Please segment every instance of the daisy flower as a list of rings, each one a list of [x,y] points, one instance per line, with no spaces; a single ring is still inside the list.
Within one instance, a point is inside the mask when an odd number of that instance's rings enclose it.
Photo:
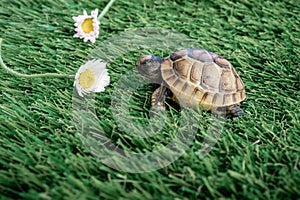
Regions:
[[[75,80],[74,85],[76,88],[80,96],[83,97],[85,94],[93,92],[102,92],[105,90],[105,86],[109,85],[110,81],[110,78],[108,72],[106,68],[106,63],[99,59],[97,60],[92,60],[87,62],[79,68],[75,76]]]
[[[91,11],[91,15],[88,15],[85,9],[83,12],[83,15],[80,15],[76,17],[72,17],[75,22],[75,27],[76,34],[72,37],[76,37],[84,40],[84,42],[87,42],[89,40],[93,43],[95,42],[99,35],[99,29],[100,21],[97,19],[98,15],[98,9],[94,9],[96,10]]]

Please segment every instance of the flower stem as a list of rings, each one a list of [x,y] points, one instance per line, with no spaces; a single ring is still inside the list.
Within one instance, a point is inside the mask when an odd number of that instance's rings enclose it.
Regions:
[[[0,38],[0,66],[8,72],[13,75],[18,77],[27,78],[43,78],[47,77],[52,78],[72,78],[76,77],[74,75],[60,74],[53,73],[35,74],[30,74],[32,75],[24,74],[20,73],[15,71],[4,64],[2,57],[1,49],[2,43],[3,38]]]
[[[100,14],[98,18],[99,22],[101,19],[107,12],[114,2],[116,0],[110,0],[110,1],[103,10]]]

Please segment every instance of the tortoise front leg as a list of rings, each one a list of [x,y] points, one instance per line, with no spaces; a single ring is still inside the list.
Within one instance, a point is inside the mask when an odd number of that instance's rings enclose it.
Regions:
[[[239,117],[244,115],[244,113],[242,109],[240,108],[240,104],[233,104],[235,105],[228,106],[227,109],[227,113],[229,113],[234,117]]]
[[[151,104],[152,106],[150,112],[150,117],[156,115],[157,113],[157,112],[166,110],[165,103],[166,98],[167,94],[167,88],[161,85],[161,86],[154,91],[152,95]]]

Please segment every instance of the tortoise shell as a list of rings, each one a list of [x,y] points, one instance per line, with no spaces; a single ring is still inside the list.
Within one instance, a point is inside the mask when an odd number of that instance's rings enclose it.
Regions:
[[[179,101],[180,105],[193,106],[200,106],[208,110],[210,110],[216,107],[223,107],[238,104],[246,98],[245,91],[245,87],[243,82],[229,61],[214,53],[201,49],[186,49],[175,52],[163,60],[161,67],[161,73],[165,84],[167,84],[177,101]]]

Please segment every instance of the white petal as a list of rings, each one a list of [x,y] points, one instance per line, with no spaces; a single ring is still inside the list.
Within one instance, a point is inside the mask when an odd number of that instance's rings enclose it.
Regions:
[[[90,38],[91,43],[95,43],[96,39],[94,38]]]
[[[98,9],[97,8],[93,11],[91,11],[91,16],[96,17],[97,17],[98,13]]]
[[[75,87],[77,91],[77,92],[79,95],[79,96],[83,97],[82,90],[81,86],[80,85],[78,80],[75,80],[74,85],[75,83]]]
[[[94,61],[96,60],[91,60],[87,61],[83,66],[85,72],[86,69],[90,69],[94,64]]]
[[[96,83],[96,87],[95,92],[97,92],[104,91],[104,87],[108,85],[109,85],[110,81],[110,78],[108,74],[107,69],[105,69],[105,70],[100,73],[102,74],[98,74],[98,77]]]
[[[95,92],[100,92],[105,91],[105,87],[109,85],[110,81],[110,79],[108,76],[105,80],[101,80],[101,83],[100,81],[96,89],[95,88]]]

